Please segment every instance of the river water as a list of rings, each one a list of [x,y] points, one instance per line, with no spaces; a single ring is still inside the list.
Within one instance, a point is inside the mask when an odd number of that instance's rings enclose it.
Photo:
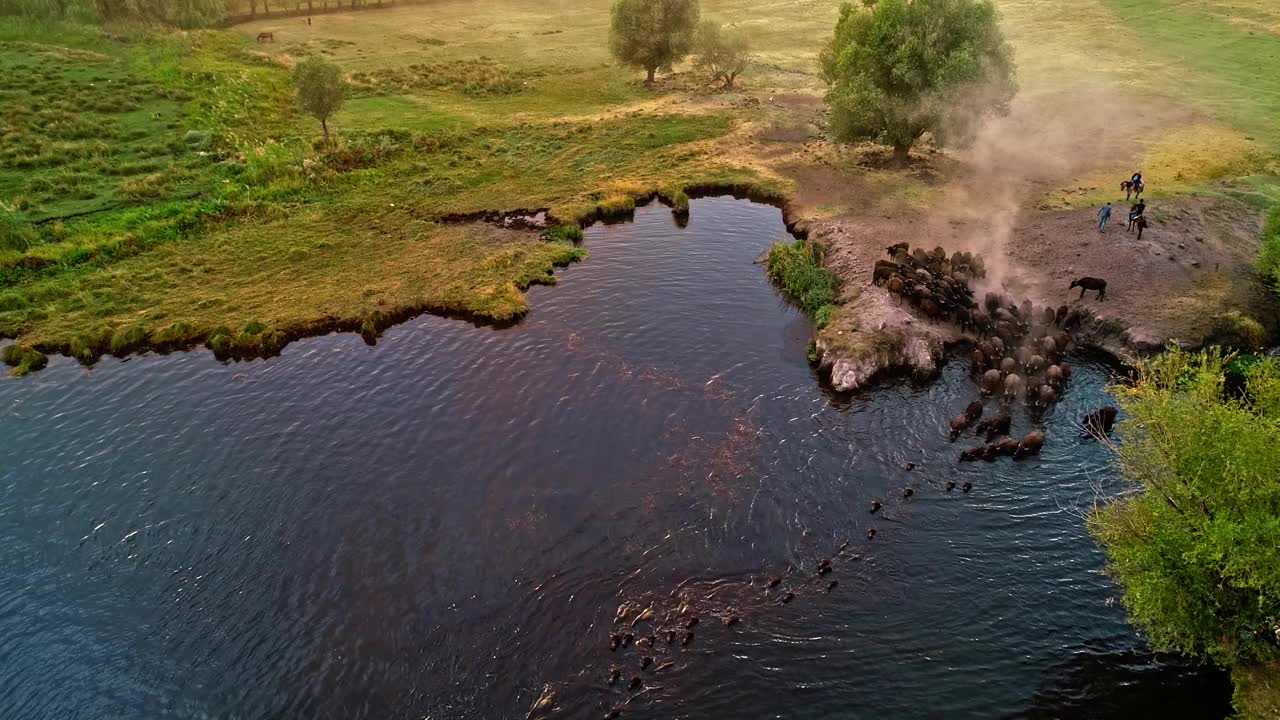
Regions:
[[[934,383],[892,380],[852,397],[825,392],[804,356],[812,326],[775,293],[752,258],[785,233],[778,209],[727,198],[694,200],[688,228],[678,228],[660,205],[639,209],[634,222],[588,229],[589,261],[559,272],[559,286],[530,290],[531,314],[516,327],[498,330],[427,316],[390,329],[374,348],[350,333],[306,340],[265,361],[221,365],[206,352],[105,360],[88,372],[65,358],[29,378],[0,380],[0,718],[522,718],[547,683],[557,691],[557,717],[598,718],[614,706],[636,718],[770,718],[1225,717],[1230,687],[1223,675],[1152,658],[1125,619],[1077,509],[1118,486],[1105,450],[1076,436],[1077,419],[1106,400],[1107,364],[1081,355],[1067,395],[1044,419],[1050,439],[1039,459],[959,466],[942,428],[976,394],[964,360],[951,361]],[[663,628],[653,649],[608,648],[615,610],[626,600],[701,616],[691,643],[667,645]],[[847,542],[828,578],[814,578],[815,563]],[[970,493],[944,490],[948,479],[975,485]],[[624,674],[617,687],[606,682],[615,664]],[[642,675],[643,691],[626,690],[630,677]],[[1015,413],[1015,433],[1031,422]]]

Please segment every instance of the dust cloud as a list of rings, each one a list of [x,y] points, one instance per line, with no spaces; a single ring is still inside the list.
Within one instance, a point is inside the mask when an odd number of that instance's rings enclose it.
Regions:
[[[957,151],[960,168],[929,212],[930,236],[951,239],[956,247],[982,253],[988,267],[987,289],[1015,290],[1020,294],[1036,290],[1037,281],[1010,259],[1009,252],[1022,211],[1050,191],[1081,175],[1108,169],[1117,172],[1116,184],[1128,173],[1114,151],[1118,145],[1137,143],[1137,137],[1117,137],[1116,129],[1131,127],[1124,105],[1100,100],[1114,93],[1101,88],[1084,88],[1066,92],[1017,98],[1012,104],[1008,115],[990,118],[979,124],[971,144]]]

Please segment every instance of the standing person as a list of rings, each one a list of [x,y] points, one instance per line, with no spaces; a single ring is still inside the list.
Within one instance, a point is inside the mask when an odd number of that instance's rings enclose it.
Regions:
[[[1110,201],[1098,211],[1098,228],[1100,233],[1103,232],[1112,212],[1112,205]]]
[[[1142,217],[1145,211],[1145,202],[1139,199],[1132,207],[1129,213],[1128,220],[1127,231],[1132,231],[1136,223],[1137,219]]]

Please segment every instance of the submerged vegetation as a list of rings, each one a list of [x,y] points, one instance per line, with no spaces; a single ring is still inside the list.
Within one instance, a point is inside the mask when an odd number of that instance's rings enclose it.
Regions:
[[[777,241],[772,245],[766,259],[766,267],[771,278],[793,302],[812,318],[820,330],[829,322],[836,298],[836,277],[822,265],[819,249],[815,244],[803,239],[798,239],[792,242]]]
[[[1171,347],[1164,355],[1138,363],[1136,383],[1115,389],[1122,408],[1130,417],[1121,424],[1125,439],[1118,447],[1121,470],[1139,489],[1096,508],[1089,519],[1089,529],[1106,548],[1109,572],[1124,589],[1123,601],[1130,617],[1157,649],[1174,650],[1256,674],[1253,668],[1280,663],[1280,566],[1274,561],[1280,548],[1280,361],[1258,359],[1246,366],[1241,391],[1228,392],[1225,359],[1216,350],[1193,355]],[[1269,700],[1256,695],[1269,692],[1271,704],[1280,696],[1265,681],[1237,690],[1238,709]]]

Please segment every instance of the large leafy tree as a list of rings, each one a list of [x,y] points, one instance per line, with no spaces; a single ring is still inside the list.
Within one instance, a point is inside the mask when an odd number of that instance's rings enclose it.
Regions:
[[[319,58],[308,58],[299,62],[295,67],[293,75],[296,92],[296,101],[299,108],[321,122],[325,143],[329,143],[330,137],[326,121],[342,106],[346,88],[339,66]]]
[[[1172,649],[1225,664],[1243,663],[1255,667],[1280,659],[1280,362],[1267,359],[1242,370],[1239,360],[1230,365],[1237,379],[1228,384],[1222,357],[1216,351],[1194,356],[1172,348],[1162,356],[1139,364],[1137,382],[1117,389],[1122,409],[1130,416],[1121,426],[1123,441],[1117,446],[1122,472],[1139,490],[1099,506],[1089,517],[1089,528],[1106,549],[1108,571],[1124,589],[1123,601],[1129,615],[1157,649]]]
[[[940,142],[948,138],[964,138],[984,113],[1005,111],[1016,90],[1011,52],[1000,31],[997,14],[990,0],[863,0],[862,5],[843,4],[833,38],[821,57],[824,77],[830,86],[826,98],[831,109],[833,135],[840,141],[874,140],[893,146],[895,161],[904,163],[913,144],[928,131]]]
[[[625,65],[644,69],[647,74],[646,82],[653,83],[656,70],[669,68],[688,54],[691,48],[700,13],[698,0],[616,0],[611,9],[610,51],[617,60]]]

